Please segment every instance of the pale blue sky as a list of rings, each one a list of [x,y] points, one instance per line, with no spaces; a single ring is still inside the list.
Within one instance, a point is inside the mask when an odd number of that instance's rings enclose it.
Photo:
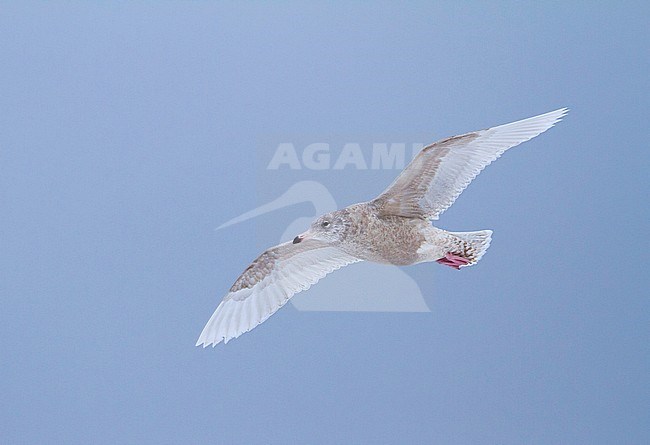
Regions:
[[[373,443],[551,443],[650,444],[650,300],[648,296],[648,221],[649,9],[646,3],[536,2],[287,3],[145,2],[4,2],[0,14],[0,442],[10,444]],[[259,243],[272,244],[301,209],[270,216],[268,235],[252,222],[216,232],[216,226],[258,205],[258,190],[284,189],[283,181],[249,168],[266,142],[315,141],[329,137],[424,142],[564,107],[573,110],[561,124],[492,164],[441,219],[439,226],[453,230],[494,229],[493,245],[479,265],[457,272],[432,263],[404,269],[420,283],[431,314],[299,312],[290,304],[254,331],[226,345],[207,350],[193,347],[201,328],[235,278],[259,252]],[[333,186],[340,205],[371,198],[386,186],[393,173],[369,171]],[[303,171],[300,176],[326,182],[328,173]]]

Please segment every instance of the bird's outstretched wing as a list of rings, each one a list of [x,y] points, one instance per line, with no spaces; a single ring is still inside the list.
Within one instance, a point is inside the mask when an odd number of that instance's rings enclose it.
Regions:
[[[434,220],[451,205],[461,193],[483,169],[509,149],[538,135],[552,127],[569,111],[566,107],[552,112],[511,123],[442,140],[425,147],[383,193],[373,201],[379,207],[381,214],[426,218]]]
[[[287,242],[269,249],[260,255],[238,278],[206,324],[196,344],[205,347],[211,344],[214,346],[222,341],[227,342],[252,329],[263,322],[287,302],[294,294],[307,289],[329,273],[344,266],[361,260],[325,243],[310,239],[297,244]]]

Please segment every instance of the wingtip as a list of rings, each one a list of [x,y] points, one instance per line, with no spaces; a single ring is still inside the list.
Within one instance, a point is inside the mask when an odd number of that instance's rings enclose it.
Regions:
[[[570,110],[571,109],[567,107],[563,107],[545,114],[550,117],[552,116],[554,119],[553,125],[554,124],[560,121],[567,115]]]
[[[563,107],[558,109],[515,122],[497,127],[495,128],[507,129],[511,129],[514,127],[518,127],[525,128],[533,133],[529,139],[538,135],[546,131],[554,126],[566,116],[570,110],[568,107]]]
[[[213,348],[220,342],[216,341],[215,342],[209,341],[205,341],[203,342],[199,342],[194,346],[199,347],[200,347],[203,349],[208,348],[206,347],[212,346]]]
[[[218,344],[225,340],[225,338],[217,339],[219,340],[215,339],[210,340],[201,336],[195,345],[195,347],[201,347],[205,349],[206,348],[210,346],[214,347]]]

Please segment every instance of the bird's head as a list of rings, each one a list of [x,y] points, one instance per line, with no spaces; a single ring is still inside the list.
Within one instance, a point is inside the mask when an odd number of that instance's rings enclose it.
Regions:
[[[341,211],[336,211],[321,216],[312,223],[307,231],[295,237],[292,243],[297,244],[308,239],[313,239],[332,244],[340,242],[342,240],[347,227],[346,221],[344,215]]]

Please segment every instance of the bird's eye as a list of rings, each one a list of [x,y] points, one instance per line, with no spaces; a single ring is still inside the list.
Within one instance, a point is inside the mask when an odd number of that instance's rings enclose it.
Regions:
[[[330,222],[328,221],[323,221],[321,224],[322,227],[325,228],[329,227],[330,226]]]

